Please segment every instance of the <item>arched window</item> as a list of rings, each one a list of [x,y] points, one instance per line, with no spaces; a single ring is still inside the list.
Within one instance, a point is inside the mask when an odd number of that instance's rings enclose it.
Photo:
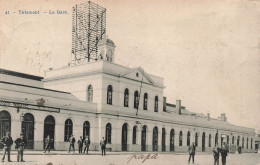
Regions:
[[[73,130],[73,123],[71,119],[67,119],[65,122],[65,127],[64,140],[65,142],[69,141],[70,136],[71,137]]]
[[[179,136],[179,146],[182,146],[183,136],[182,135],[182,131],[180,131]]]
[[[106,126],[106,142],[109,144],[111,144],[111,136],[112,128],[110,123],[109,122]]]
[[[112,104],[112,94],[113,90],[111,85],[109,85],[107,89],[107,104],[113,105]]]
[[[229,134],[227,137],[227,144],[229,144]]]
[[[146,93],[145,92],[144,96],[143,109],[146,110],[147,110],[148,100],[148,94]]]
[[[238,136],[237,139],[237,146],[239,146],[240,136]]]
[[[218,143],[218,133],[216,133],[215,138],[215,147]]]
[[[174,140],[175,136],[174,133],[174,129],[171,129],[170,134],[170,151],[174,151]]]
[[[129,97],[129,90],[127,87],[124,92],[124,107],[128,107]]]
[[[165,139],[166,135],[166,131],[165,128],[162,128],[162,151],[165,151],[166,150]]]
[[[86,120],[83,124],[83,138],[84,140],[87,135],[90,139],[90,123],[87,121]]]
[[[211,134],[209,134],[209,142],[208,146],[211,147]]]
[[[136,108],[137,109],[139,105],[138,106],[139,102],[139,95],[138,91],[135,91],[134,96],[134,108]]]
[[[3,138],[6,134],[6,132],[11,131],[11,118],[10,114],[6,111],[0,111],[0,129],[1,127],[0,132],[0,137],[2,140],[2,136]]]
[[[253,139],[251,137],[251,149],[253,149]]]
[[[234,135],[232,138],[232,143],[233,145],[235,140],[234,139]]]
[[[244,149],[244,136],[242,139],[242,149]]]
[[[136,136],[137,130],[137,126],[134,126],[133,129],[133,135],[132,144],[136,144]]]
[[[198,133],[196,131],[195,138],[195,146],[198,146]]]
[[[27,143],[25,145],[26,149],[33,149],[34,143],[34,116],[30,113],[26,113],[24,116],[24,120],[22,122],[22,133],[23,133],[25,138],[27,139]]]
[[[154,112],[158,112],[158,96],[155,96],[155,103],[154,108]]]
[[[93,100],[93,89],[92,85],[90,85],[88,86],[87,95],[87,100],[88,102],[92,102]]]
[[[247,150],[248,148],[248,137],[247,139]]]
[[[153,129],[153,151],[158,151],[158,128],[155,126]]]
[[[187,146],[190,146],[190,132],[188,130],[187,135]]]

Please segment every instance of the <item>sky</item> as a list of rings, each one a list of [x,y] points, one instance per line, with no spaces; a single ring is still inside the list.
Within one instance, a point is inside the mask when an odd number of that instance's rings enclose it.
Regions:
[[[188,110],[199,113],[210,113],[212,117],[217,118],[221,113],[225,113],[229,122],[238,125],[253,128],[260,129],[260,32],[260,0],[254,0],[166,0],[162,1],[150,0],[94,0],[92,1],[107,9],[107,36],[116,43],[115,56],[115,63],[130,67],[141,67],[147,72],[164,78],[164,94],[167,98],[167,102],[174,104],[176,99],[181,99],[183,104]],[[41,76],[44,76],[44,70],[51,68],[59,68],[68,64],[71,58],[71,51],[72,7],[76,4],[87,1],[77,0],[72,1],[66,0],[41,0],[36,2],[32,0],[18,1],[6,1],[0,0],[0,68]],[[17,10],[40,11],[39,15],[19,15]],[[69,12],[65,15],[51,14],[42,14],[43,10],[49,13],[49,9],[55,11],[59,10]],[[5,14],[7,10],[10,14]]]

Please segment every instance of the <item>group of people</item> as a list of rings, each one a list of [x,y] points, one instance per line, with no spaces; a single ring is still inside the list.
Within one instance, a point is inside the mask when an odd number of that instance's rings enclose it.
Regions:
[[[77,142],[78,144],[79,153],[81,153],[82,155],[82,150],[84,155],[85,153],[88,154],[89,148],[91,142],[90,141],[89,136],[86,136],[84,140],[82,137],[81,135],[80,138]],[[70,153],[72,149],[74,154],[75,152],[75,146],[76,140],[74,136],[72,134],[71,137],[69,139],[69,144],[70,142],[69,149],[69,153]],[[49,135],[48,135],[45,140],[45,148],[44,153],[46,153],[46,151],[50,152],[51,142],[54,140],[52,139],[51,139]],[[106,141],[103,136],[103,138],[100,142],[101,149],[102,153],[102,157],[104,155],[105,157]],[[84,146],[84,150],[83,151],[83,146]]]
[[[4,147],[3,148],[3,153],[2,162],[4,162],[6,154],[7,154],[8,158],[8,162],[13,162],[10,159],[10,153],[11,147],[13,144],[13,140],[11,136],[11,134],[12,133],[8,132],[7,131],[6,136],[5,136],[1,139],[1,143]],[[23,133],[21,133],[19,138],[18,138],[14,141],[15,145],[15,149],[17,149],[17,162],[22,161],[20,162],[24,162],[23,155],[24,148],[26,143],[27,143],[26,139],[24,137]]]
[[[222,144],[222,147],[219,147],[218,143],[217,143],[215,148],[213,150],[214,161],[214,165],[219,165],[219,155],[221,154],[222,161],[222,165],[226,165],[226,158],[228,155],[228,151],[229,151],[226,143],[224,141]],[[191,146],[190,145],[188,149],[189,155],[189,156],[188,162],[189,164],[192,157],[192,162],[194,165],[194,160],[196,148],[194,141]]]

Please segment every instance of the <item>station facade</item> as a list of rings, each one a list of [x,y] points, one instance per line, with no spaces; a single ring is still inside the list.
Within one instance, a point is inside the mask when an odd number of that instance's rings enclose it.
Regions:
[[[187,152],[188,146],[195,142],[198,151],[205,152],[211,152],[216,143],[226,142],[231,148],[242,147],[242,152],[254,152],[255,142],[255,130],[251,128],[242,127],[234,125],[228,122],[225,114],[221,114],[218,119],[211,118],[209,114],[205,115],[192,112],[188,110],[181,104],[181,100],[177,100],[175,104],[169,103],[163,95],[164,86],[163,78],[149,74],[140,67],[136,68],[129,68],[114,63],[114,51],[115,46],[112,40],[105,39],[99,47],[99,60],[80,65],[68,66],[62,68],[45,71],[45,76],[41,77],[0,69],[0,139],[5,135],[6,131],[10,131],[13,138],[18,138],[21,131],[29,141],[25,149],[36,150],[42,150],[44,146],[44,139],[48,134],[54,140],[51,146],[53,150],[67,150],[69,146],[68,140],[72,133],[77,141],[80,136],[84,137],[88,135],[91,141],[90,150],[100,150],[99,142],[104,136],[107,142],[107,150],[114,151],[158,151]]]

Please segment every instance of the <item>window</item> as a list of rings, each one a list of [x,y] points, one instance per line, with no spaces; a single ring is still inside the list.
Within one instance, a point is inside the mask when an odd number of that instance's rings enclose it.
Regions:
[[[134,96],[134,108],[138,109],[138,108],[139,104],[138,106],[139,102],[139,95],[138,91],[135,91]]]
[[[187,146],[190,146],[190,132],[188,130],[187,137]]]
[[[158,96],[155,96],[155,102],[154,111],[157,112],[158,112]]]
[[[195,146],[198,146],[198,133],[196,131],[195,138]]]
[[[251,149],[253,149],[253,139],[251,137]]]
[[[234,135],[232,138],[232,144],[234,144]]]
[[[218,143],[218,133],[216,133],[215,138],[215,147]]]
[[[238,136],[237,141],[237,146],[239,146],[240,136]]]
[[[124,107],[128,107],[129,97],[129,91],[127,87],[124,92]]]
[[[87,95],[87,100],[88,102],[92,102],[93,100],[93,89],[92,85],[90,85],[88,86]]]
[[[87,135],[90,139],[90,123],[87,121],[86,120],[83,124],[83,138],[84,140]]]
[[[209,134],[209,142],[208,146],[211,147],[211,134]]]
[[[244,149],[244,136],[242,139],[242,149]]]
[[[105,138],[107,143],[111,144],[111,136],[112,128],[110,123],[109,122],[106,126],[106,138]]]
[[[65,129],[64,140],[65,142],[69,141],[70,136],[71,137],[73,130],[73,123],[71,119],[67,119],[65,122]]]
[[[147,110],[148,100],[148,94],[146,93],[144,94],[144,98],[143,109],[146,110]]]
[[[113,105],[112,104],[112,94],[113,90],[111,85],[109,85],[107,89],[107,104]]]
[[[227,136],[227,144],[229,144],[229,136]]]
[[[180,131],[179,136],[179,146],[182,146],[182,139],[183,141],[182,131]]]
[[[136,144],[136,136],[137,130],[137,126],[134,126],[133,129],[133,139],[132,144]]]

